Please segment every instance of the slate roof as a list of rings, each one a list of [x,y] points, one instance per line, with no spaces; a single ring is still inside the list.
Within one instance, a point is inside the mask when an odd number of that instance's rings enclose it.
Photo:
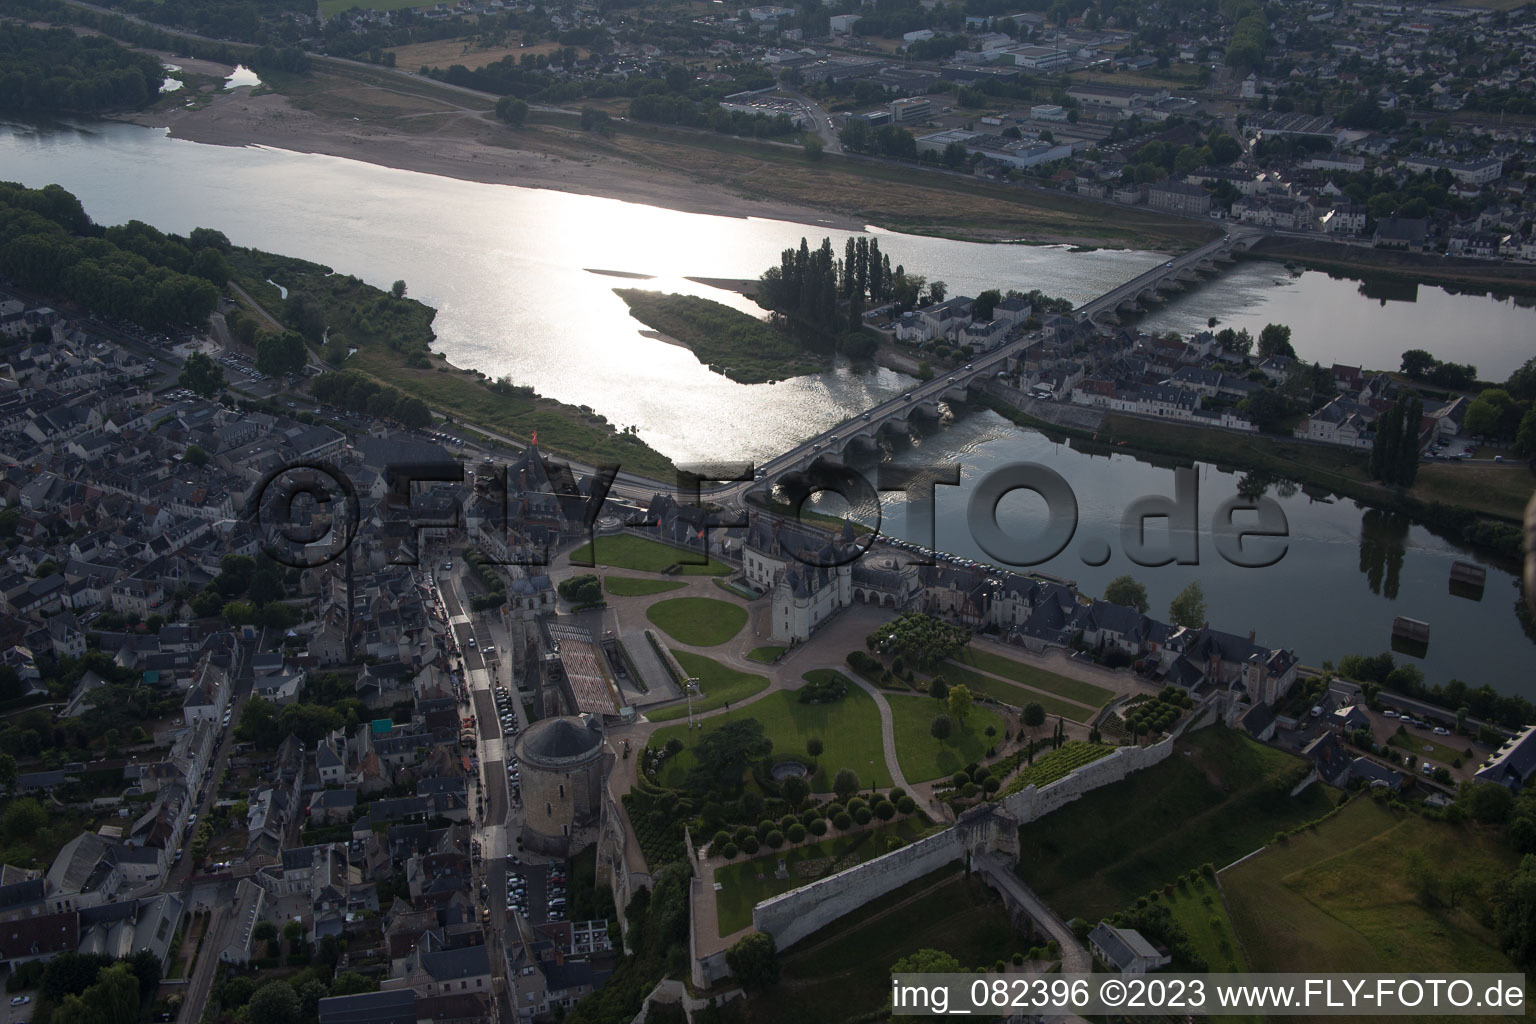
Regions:
[[[322,998],[319,1002],[319,1024],[416,1024],[415,989],[403,988],[361,994]]]

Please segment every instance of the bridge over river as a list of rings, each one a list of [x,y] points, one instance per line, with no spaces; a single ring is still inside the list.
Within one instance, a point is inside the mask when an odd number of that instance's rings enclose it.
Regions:
[[[1025,336],[978,355],[965,367],[928,381],[855,417],[803,441],[800,445],[761,464],[759,485],[796,473],[805,473],[818,463],[830,468],[840,467],[853,455],[878,453],[880,433],[888,431],[894,436],[908,436],[915,420],[940,421],[940,403],[960,403],[1039,339]],[[1108,318],[1122,311],[1132,312],[1200,280],[1200,274],[1217,274],[1222,263],[1231,263],[1233,251],[1245,250],[1264,235],[1260,231],[1235,225],[1231,234],[1151,269],[1093,299],[1073,312],[1078,319]]]

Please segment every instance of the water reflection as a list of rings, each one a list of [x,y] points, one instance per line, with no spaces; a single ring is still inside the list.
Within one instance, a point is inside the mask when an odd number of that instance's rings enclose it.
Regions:
[[[1414,303],[1418,298],[1418,282],[1381,278],[1365,278],[1360,281],[1358,291],[1363,296],[1379,300],[1381,306],[1385,306],[1388,301]]]
[[[1362,514],[1359,551],[1359,569],[1366,577],[1372,592],[1390,600],[1397,600],[1411,522],[1407,517],[1376,509],[1368,509]]]
[[[223,88],[227,90],[243,87],[254,87],[260,85],[261,81],[255,72],[243,65],[237,65],[227,77]]]

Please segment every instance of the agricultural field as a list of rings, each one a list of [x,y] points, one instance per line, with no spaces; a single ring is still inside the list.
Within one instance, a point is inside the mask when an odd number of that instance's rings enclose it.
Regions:
[[[982,760],[988,748],[1003,741],[1004,721],[996,712],[979,705],[972,707],[964,725],[955,722],[951,736],[941,741],[929,733],[934,717],[945,709],[929,696],[891,694],[886,695],[892,711],[895,742],[902,773],[908,782],[914,784],[952,775],[970,763]],[[990,738],[985,732],[989,726],[996,731]]]
[[[472,70],[497,62],[508,56],[520,57],[557,52],[563,48],[557,41],[549,40],[530,46],[524,46],[517,31],[508,32],[508,40],[504,45],[482,46],[472,38],[429,41],[398,46],[388,51],[395,54],[397,67],[412,71],[424,66],[447,68],[453,65],[461,65]],[[352,0],[323,0],[324,3],[350,3]],[[420,3],[398,3],[397,6],[420,6]],[[588,54],[579,47],[578,51],[583,58]],[[361,6],[376,6],[368,3]]]
[[[1517,858],[1495,835],[1472,826],[1430,821],[1406,811],[1394,810],[1367,797],[1356,797],[1336,815],[1220,874],[1235,931],[1255,971],[1315,970],[1318,964],[1348,964],[1357,971],[1514,971],[1481,919],[1487,910],[1486,891],[1455,892],[1457,875],[1485,881],[1506,876],[1513,870]],[[1409,881],[1408,858],[1416,852],[1430,868],[1432,897],[1428,905]]]
[[[878,710],[872,697],[859,687],[850,684],[845,699],[827,704],[800,704],[794,691],[778,691],[744,707],[703,720],[703,729],[687,730],[686,722],[656,730],[649,743],[658,748],[674,737],[685,743],[684,751],[666,760],[658,773],[658,782],[666,787],[681,788],[695,761],[690,750],[706,735],[735,720],[751,718],[763,723],[765,736],[773,741],[773,755],[798,755],[809,760],[807,741],[813,737],[822,739],[825,748],[810,781],[813,793],[830,793],[832,779],[843,767],[854,770],[864,788],[888,789],[893,783],[885,767]]]
[[[1315,820],[1334,806],[1338,791],[1315,784],[1292,799],[1288,792],[1307,770],[1301,759],[1256,743],[1236,731],[1216,726],[1187,735],[1167,760],[1092,792],[1021,829],[1020,875],[1064,916],[1096,920],[1132,904],[1136,898],[1209,861],[1221,868],[1268,843],[1277,831]]]
[[[760,692],[767,687],[769,681],[765,677],[736,670],[704,656],[674,649],[672,652],[685,672],[698,679],[703,696],[693,701],[693,708],[697,712],[720,708],[731,702],[737,702]],[[645,717],[654,722],[674,720],[687,717],[689,712],[687,701],[647,711]]]

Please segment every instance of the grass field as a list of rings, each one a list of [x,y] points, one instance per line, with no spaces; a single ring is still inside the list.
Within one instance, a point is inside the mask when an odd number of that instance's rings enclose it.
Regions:
[[[437,40],[399,46],[387,51],[396,54],[396,67],[415,71],[424,65],[445,68],[458,64],[470,69],[476,69],[498,61],[507,56],[519,57],[555,52],[563,49],[557,41],[551,40],[530,46],[521,46],[520,33],[514,31],[507,34],[511,37],[506,45],[483,47],[476,44],[472,38]],[[347,4],[349,0],[324,0],[326,4],[337,3]],[[587,51],[578,47],[579,54],[585,59]],[[400,6],[417,6],[413,3]]]
[[[1010,679],[1026,686],[1094,707],[1101,707],[1116,695],[1106,688],[1074,679],[987,651],[966,646],[956,660],[980,671]]]
[[[1233,730],[1212,726],[1189,735],[1166,761],[1099,789],[1021,829],[1021,876],[1066,917],[1080,916],[1091,921],[1125,907],[1141,895],[1208,861],[1220,867],[1259,848],[1281,829],[1315,819],[1333,807],[1335,790],[1316,784],[1293,799],[1287,793],[1303,765],[1299,759],[1251,741]]]
[[[751,1024],[837,1024],[877,1010],[889,1002],[889,965],[920,948],[936,948],[954,955],[964,968],[992,965],[997,958],[1009,959],[1013,952],[1024,952],[1029,943],[1014,930],[994,891],[974,877],[966,877],[958,865],[951,865],[891,892],[781,952],[782,982],[744,1002]]]
[[[657,781],[672,788],[682,787],[694,762],[692,748],[706,735],[737,719],[755,719],[763,724],[765,735],[772,740],[774,755],[799,755],[807,759],[806,741],[815,736],[823,741],[825,751],[817,760],[819,769],[810,780],[813,792],[824,793],[831,791],[831,780],[842,767],[856,771],[862,786],[887,790],[893,783],[885,766],[878,710],[871,695],[850,683],[847,698],[828,704],[800,704],[795,692],[779,691],[744,707],[704,720],[702,729],[689,731],[685,723],[659,729],[652,735],[651,746],[661,746],[674,736],[685,744],[684,751],[666,760]]]
[[[608,593],[618,596],[647,596],[674,591],[685,586],[683,581],[659,580],[631,577],[610,575],[604,575],[604,585]]]
[[[725,575],[732,571],[730,567],[712,560],[707,564],[694,564],[699,556],[650,539],[629,534],[597,537],[594,542],[581,545],[571,553],[570,560],[573,567],[592,563],[617,568],[660,573],[673,565],[680,565],[681,575]]]
[[[1169,908],[1175,920],[1183,926],[1196,953],[1206,960],[1211,972],[1243,973],[1249,969],[1216,883],[1202,875],[1187,888],[1177,886],[1173,895],[1160,897]]]
[[[320,0],[320,9],[322,14],[328,17],[356,8],[384,12],[420,7],[431,6],[434,0]]]
[[[967,669],[950,662],[945,664],[939,673],[949,685],[964,684],[975,693],[983,694],[1001,702],[1021,708],[1032,702],[1039,703],[1050,716],[1060,716],[1072,721],[1087,722],[1095,715],[1095,710],[991,676]]]
[[[1409,753],[1421,760],[1428,760],[1449,767],[1455,759],[1461,759],[1464,763],[1469,759],[1464,748],[1460,750],[1419,736],[1405,733],[1392,735],[1389,739],[1389,744]]]
[[[761,692],[769,683],[765,677],[736,670],[704,656],[674,649],[672,653],[685,671],[698,679],[704,696],[693,702],[695,712],[715,709]],[[667,721],[688,717],[688,706],[685,701],[674,705],[646,712],[646,717],[652,722]]]
[[[724,643],[736,635],[747,622],[747,612],[741,606],[719,599],[696,597],[683,597],[656,602],[646,609],[647,618],[676,641],[693,646],[716,646]]]
[[[776,660],[787,648],[780,646],[770,646],[756,647],[746,654],[748,659],[760,663],[769,664]]]
[[[908,843],[928,829],[920,817],[910,816],[879,827],[829,837],[816,842],[721,866],[715,870],[715,881],[724,887],[715,894],[719,934],[728,935],[752,924],[752,908],[761,901],[890,851],[885,838],[893,835]],[[775,875],[780,858],[786,861],[789,877],[780,880]]]
[[[886,694],[892,713],[896,747],[902,773],[909,783],[919,783],[951,775],[968,764],[982,759],[989,747],[1001,741],[1004,722],[997,713],[980,706],[973,706],[963,727],[956,723],[952,734],[942,742],[929,733],[933,719],[942,709],[938,702],[927,696]],[[987,737],[984,731],[990,725],[997,730],[995,737]]]
[[[1356,971],[1510,971],[1512,966],[1497,947],[1493,935],[1477,921],[1486,906],[1483,896],[1468,897],[1458,909],[1422,906],[1405,881],[1404,861],[1409,851],[1420,851],[1443,874],[1464,869],[1484,879],[1507,877],[1517,858],[1492,835],[1392,810],[1363,796],[1317,827],[1270,848],[1220,875],[1234,926],[1254,971],[1317,970],[1344,963]]]

